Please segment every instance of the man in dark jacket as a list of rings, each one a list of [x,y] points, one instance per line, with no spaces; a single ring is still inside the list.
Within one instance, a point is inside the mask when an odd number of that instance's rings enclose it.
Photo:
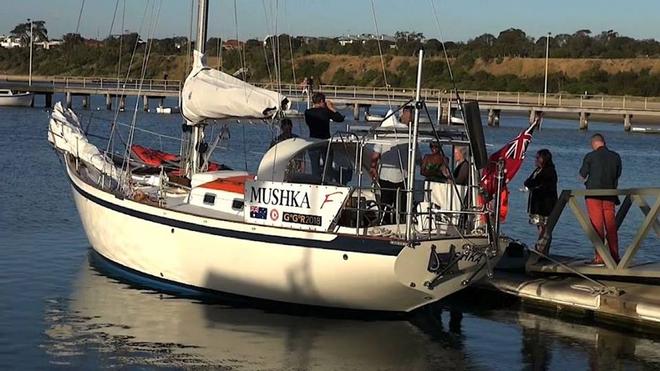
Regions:
[[[593,150],[584,157],[582,166],[580,170],[580,175],[585,182],[586,189],[617,189],[618,181],[622,171],[622,165],[620,156],[606,147],[605,138],[600,134],[594,134],[591,139],[591,145]],[[617,225],[615,215],[615,205],[619,202],[617,196],[585,196],[587,209],[592,225],[601,239],[606,240],[612,257],[615,261],[619,262]],[[603,260],[597,252],[592,264],[603,264]]]
[[[330,120],[337,122],[344,122],[344,116],[337,111],[332,101],[326,101],[324,93],[314,93],[312,97],[313,107],[308,109],[304,112],[305,120],[310,132],[310,138],[325,139],[330,139]],[[320,159],[325,156],[326,151],[326,147],[322,147],[314,150],[309,150],[312,174],[317,176],[321,175],[322,170]]]

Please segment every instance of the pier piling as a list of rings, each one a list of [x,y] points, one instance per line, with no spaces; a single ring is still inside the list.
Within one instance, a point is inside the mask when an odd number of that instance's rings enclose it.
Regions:
[[[126,102],[126,96],[123,96],[123,95],[119,97],[119,109],[120,111],[124,111],[125,110]]]
[[[627,132],[631,131],[632,125],[631,118],[632,120],[632,115],[630,114],[625,114],[624,117],[624,131]]]
[[[89,109],[89,105],[90,97],[89,95],[83,95],[82,98],[82,105],[84,109]]]
[[[48,108],[52,108],[52,94],[45,94],[45,107]]]
[[[72,108],[72,94],[69,92],[67,92],[66,95],[66,105],[68,109]]]
[[[353,114],[355,122],[360,120],[360,107],[359,103],[355,103],[353,106]]]
[[[143,97],[143,110],[144,112],[148,112],[149,110],[149,97],[145,95]]]
[[[579,129],[582,130],[587,130],[588,128],[588,119],[590,114],[587,112],[582,111],[581,113],[580,111],[579,122]]]
[[[107,111],[108,110],[112,110],[112,98],[110,94],[106,94],[105,96],[106,102],[105,102]]]
[[[495,127],[499,127],[500,124],[500,120],[501,110],[495,109],[490,109],[488,113],[488,126]]]

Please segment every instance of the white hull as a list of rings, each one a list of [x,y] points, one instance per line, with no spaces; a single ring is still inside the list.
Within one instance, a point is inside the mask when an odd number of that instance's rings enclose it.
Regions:
[[[104,257],[123,266],[156,278],[194,287],[255,298],[282,302],[351,309],[387,311],[409,311],[442,298],[465,287],[461,282],[473,273],[469,269],[477,264],[468,260],[461,261],[458,268],[467,270],[442,283],[433,290],[423,289],[422,280],[431,280],[435,275],[426,271],[430,246],[419,245],[415,249],[394,245],[377,238],[370,239],[272,227],[220,220],[178,212],[118,198],[83,182],[68,161],[67,170],[73,186],[74,199],[87,235],[93,248]],[[451,245],[462,246],[463,240],[450,239],[433,241],[437,252],[448,252]],[[417,285],[409,285],[411,274],[420,280]],[[406,252],[408,260],[396,262]],[[472,242],[485,243],[483,238]],[[484,275],[482,270],[475,279]]]
[[[29,93],[19,93],[21,94],[5,95],[0,95],[0,106],[9,106],[24,107],[28,107],[32,105],[33,94]]]

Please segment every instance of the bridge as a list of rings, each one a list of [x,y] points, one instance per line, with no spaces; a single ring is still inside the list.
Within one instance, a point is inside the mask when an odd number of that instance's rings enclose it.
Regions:
[[[650,120],[660,122],[660,97],[647,97],[553,93],[545,96],[541,93],[463,90],[459,92],[463,100],[477,100],[482,108],[488,112],[488,125],[498,126],[501,113],[506,112],[535,115],[539,113],[572,116],[579,120],[579,129],[587,129],[589,120],[592,115],[598,115],[612,121],[622,121],[626,131],[631,130],[633,121],[637,119]],[[45,95],[45,106],[52,106],[52,95],[56,93],[65,94],[67,106],[71,106],[74,97],[81,97],[83,107],[88,108],[90,95],[106,96],[106,109],[112,109],[113,101],[118,101],[120,108],[124,108],[126,96],[135,96],[142,97],[144,111],[148,110],[150,99],[162,100],[167,97],[178,97],[183,81],[175,80],[150,79],[141,81],[137,79],[122,79],[106,77],[85,77],[61,76],[33,77],[29,86],[27,76],[0,75],[0,88],[11,89],[17,91],[30,91],[37,95]],[[361,111],[369,112],[371,106],[397,106],[413,100],[414,89],[328,85],[321,85],[316,90],[324,93],[337,104],[352,106],[355,119],[359,120]],[[453,115],[458,106],[452,93],[446,90],[436,89],[422,89],[422,96],[429,106],[437,106],[437,117],[439,121]],[[254,85],[280,91],[294,101],[307,101],[307,96],[298,84],[283,84],[279,85],[258,83]]]

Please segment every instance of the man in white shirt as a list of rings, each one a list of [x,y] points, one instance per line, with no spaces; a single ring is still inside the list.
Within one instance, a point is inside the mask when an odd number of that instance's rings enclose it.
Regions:
[[[377,179],[381,189],[381,203],[390,206],[392,210],[396,209],[397,191],[399,194],[398,210],[401,214],[407,210],[406,201],[405,187],[408,170],[408,138],[391,138],[388,143],[378,143],[375,145],[371,160],[371,166],[370,173],[373,180]],[[406,124],[406,135],[408,126],[412,120],[412,107],[408,106],[403,109],[401,116],[401,123]],[[390,213],[389,223],[395,223],[396,217],[394,213]],[[419,149],[416,154],[415,164],[419,164]],[[383,141],[388,140],[383,137]]]

